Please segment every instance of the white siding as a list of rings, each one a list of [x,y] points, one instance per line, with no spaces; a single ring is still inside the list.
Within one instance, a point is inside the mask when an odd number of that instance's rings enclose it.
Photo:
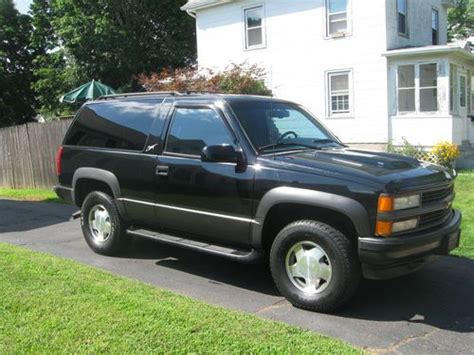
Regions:
[[[398,35],[398,23],[397,0],[386,0],[387,8],[386,14],[387,30],[387,49],[394,49],[407,47],[426,46],[432,44],[431,19],[431,9],[434,8],[439,11],[439,24],[440,28],[439,35],[439,44],[443,45],[447,43],[447,13],[446,8],[442,6],[443,0],[407,0],[408,6],[408,37]]]
[[[200,10],[197,15],[198,61],[201,67],[223,69],[231,63],[255,63],[266,69],[268,74],[267,83],[278,97],[296,101],[304,105],[318,117],[346,143],[387,143],[389,139],[406,135],[403,130],[420,130],[416,126],[401,124],[391,128],[389,117],[392,113],[394,101],[393,77],[389,77],[387,61],[381,54],[387,50],[397,47],[431,45],[431,6],[437,7],[440,13],[440,44],[446,43],[446,10],[441,5],[441,0],[409,0],[409,39],[398,36],[396,6],[396,0],[350,0],[350,35],[344,38],[328,39],[325,35],[325,0],[244,0]],[[352,101],[354,105],[352,117],[340,118],[329,118],[328,110],[326,72],[345,69],[352,70]],[[265,8],[266,48],[245,51],[244,7],[263,4]],[[452,123],[439,125],[443,136],[452,131]]]

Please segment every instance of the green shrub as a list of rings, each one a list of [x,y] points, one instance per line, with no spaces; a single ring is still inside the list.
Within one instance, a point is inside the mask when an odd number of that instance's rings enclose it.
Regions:
[[[460,151],[459,147],[455,144],[445,141],[437,143],[433,148],[432,153],[437,157],[437,163],[446,167],[452,168],[456,159],[460,157]]]
[[[419,157],[424,155],[425,153],[422,147],[413,145],[404,137],[402,137],[403,144],[400,146],[395,146],[391,143],[388,144],[387,151],[390,152],[404,155],[419,159]]]

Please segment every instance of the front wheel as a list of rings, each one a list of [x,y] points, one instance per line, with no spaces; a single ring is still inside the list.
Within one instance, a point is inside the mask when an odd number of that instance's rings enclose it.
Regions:
[[[105,193],[101,192],[91,192],[85,199],[82,206],[82,217],[81,222],[83,234],[88,245],[96,253],[104,255],[114,255],[124,249],[129,239],[125,232],[125,227],[114,201],[112,197]]]
[[[322,312],[329,312],[341,306],[352,297],[360,281],[360,266],[355,248],[348,237],[332,227],[320,222],[308,220],[293,222],[283,229],[276,238],[272,246],[270,254],[270,265],[273,278],[278,289],[294,306],[305,309]]]

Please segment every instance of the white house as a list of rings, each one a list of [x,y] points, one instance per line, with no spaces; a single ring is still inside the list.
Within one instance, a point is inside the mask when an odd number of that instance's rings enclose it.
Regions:
[[[442,140],[447,140],[463,146],[465,150],[470,150],[474,141],[474,112],[474,56],[468,44],[447,44],[447,8],[453,5],[451,0],[190,0],[181,8],[197,19],[198,62],[201,67],[221,69],[232,63],[256,63],[267,70],[267,83],[276,96],[303,103],[346,143],[381,148],[392,142],[397,145],[405,137],[409,142],[429,147]]]

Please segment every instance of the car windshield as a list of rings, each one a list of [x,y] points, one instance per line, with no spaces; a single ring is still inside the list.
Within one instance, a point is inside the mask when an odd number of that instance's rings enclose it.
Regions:
[[[313,117],[299,106],[294,104],[269,100],[250,100],[246,101],[234,101],[229,103],[255,147],[262,153],[268,153],[278,151],[301,149],[320,149],[324,147],[341,145],[337,138],[329,132]]]

